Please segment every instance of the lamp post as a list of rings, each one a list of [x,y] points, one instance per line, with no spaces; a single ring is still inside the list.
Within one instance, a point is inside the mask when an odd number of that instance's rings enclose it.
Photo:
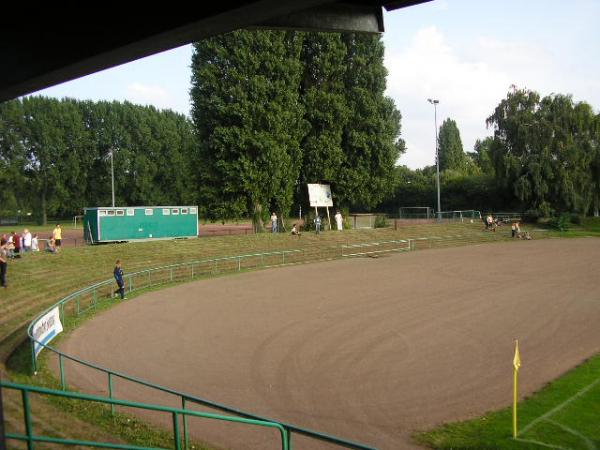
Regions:
[[[115,195],[114,174],[114,159],[113,155],[114,151],[114,147],[111,147],[110,153],[111,165],[111,178],[112,198],[112,206],[114,209],[115,205]]]
[[[437,193],[437,201],[438,221],[441,221],[441,208],[440,185],[439,160],[439,142],[438,138],[437,117],[437,106],[440,100],[428,98],[428,102],[434,106],[435,133],[436,157],[436,171]]]

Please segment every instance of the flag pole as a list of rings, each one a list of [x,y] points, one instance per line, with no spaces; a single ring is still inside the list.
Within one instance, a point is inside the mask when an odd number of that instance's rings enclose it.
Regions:
[[[518,434],[517,427],[517,413],[518,391],[518,371],[521,364],[518,344],[518,340],[515,340],[515,353],[513,361],[513,439],[516,439]]]

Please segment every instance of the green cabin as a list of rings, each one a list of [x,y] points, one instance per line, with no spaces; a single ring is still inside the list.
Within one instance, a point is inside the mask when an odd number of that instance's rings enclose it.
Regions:
[[[183,238],[196,238],[198,234],[198,206],[139,206],[137,207],[100,207],[84,209],[84,235],[86,242],[93,244],[98,243],[143,240]]]

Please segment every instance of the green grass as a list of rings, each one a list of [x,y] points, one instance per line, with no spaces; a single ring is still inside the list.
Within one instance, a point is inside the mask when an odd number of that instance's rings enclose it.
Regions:
[[[414,435],[416,441],[436,449],[471,450],[491,449],[498,450],[516,450],[554,448],[571,449],[600,449],[600,355],[597,355],[562,377],[548,385],[539,392],[520,402],[518,407],[519,429],[518,440],[512,439],[512,407],[472,420],[445,425],[432,431]]]
[[[589,217],[582,219],[581,224],[569,224],[567,231],[557,231],[546,225],[543,228],[545,233],[550,237],[572,238],[575,237],[590,237],[588,236],[600,237],[600,218],[596,217]]]

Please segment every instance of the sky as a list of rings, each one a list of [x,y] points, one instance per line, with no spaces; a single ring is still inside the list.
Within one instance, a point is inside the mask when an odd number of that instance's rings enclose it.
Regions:
[[[600,113],[600,0],[504,0],[500,1],[470,0],[435,0],[429,3],[390,12],[384,14],[385,65],[388,71],[386,95],[393,98],[402,115],[402,137],[406,142],[407,150],[397,163],[414,169],[435,164],[435,123],[433,106],[427,102],[428,98],[437,99],[437,127],[448,117],[457,122],[465,151],[472,151],[476,140],[493,134],[493,130],[486,128],[486,120],[513,85],[537,91],[543,96],[554,93],[572,94],[575,101],[585,101]],[[175,111],[188,115],[190,111],[191,64],[192,46],[188,45],[34,93],[58,98],[69,97],[80,99],[129,101]]]

